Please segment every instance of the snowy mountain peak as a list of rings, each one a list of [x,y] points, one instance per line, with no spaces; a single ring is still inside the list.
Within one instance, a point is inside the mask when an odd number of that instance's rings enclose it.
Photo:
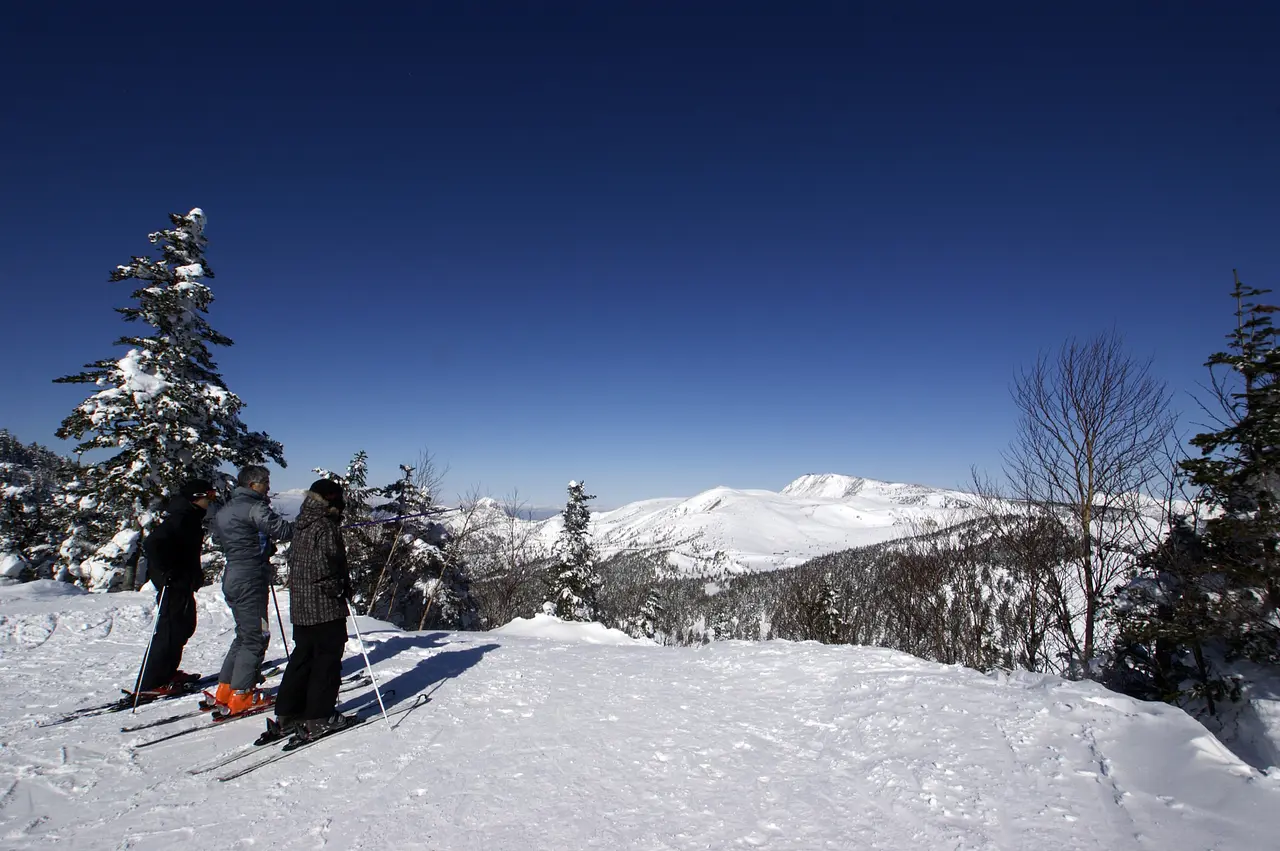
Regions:
[[[843,499],[860,493],[871,480],[838,474],[807,474],[799,477],[782,489],[783,495],[801,498],[836,499]],[[887,484],[879,481],[875,484]]]
[[[698,576],[712,554],[721,553],[747,570],[768,570],[802,564],[813,557],[909,535],[921,525],[936,528],[962,521],[973,498],[962,492],[834,474],[809,474],[796,479],[781,492],[717,486],[687,498],[650,499],[592,515],[592,532],[601,558],[649,546],[671,547],[671,562]],[[558,517],[543,522],[538,535],[550,547],[562,525]]]
[[[873,500],[901,506],[931,507],[945,509],[961,508],[970,503],[971,499],[968,495],[958,491],[915,484],[893,482],[836,474],[806,474],[791,482],[780,492],[783,496],[804,500],[827,500],[848,501],[856,498],[862,500]]]
[[[708,513],[724,506],[726,502],[743,495],[744,492],[724,486],[717,486],[679,503],[672,511],[673,515],[680,516]]]

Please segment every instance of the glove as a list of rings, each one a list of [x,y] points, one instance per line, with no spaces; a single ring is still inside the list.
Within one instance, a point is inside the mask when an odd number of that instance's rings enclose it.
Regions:
[[[319,588],[325,595],[335,599],[346,599],[347,585],[335,578],[327,578],[318,583]]]

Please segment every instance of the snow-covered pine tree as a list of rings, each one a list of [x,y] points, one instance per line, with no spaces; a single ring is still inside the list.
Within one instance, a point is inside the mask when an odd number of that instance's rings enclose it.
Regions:
[[[440,550],[439,563],[433,576],[430,570],[436,565],[429,560],[425,562],[416,586],[425,599],[417,629],[476,629],[480,623],[479,605],[472,591],[469,571],[457,537],[447,536]],[[420,549],[429,544],[422,538],[415,538],[412,543]]]
[[[322,478],[336,482],[343,488],[344,510],[344,523],[348,524],[365,521],[370,518],[372,511],[372,501],[378,495],[380,488],[368,486],[368,452],[362,449],[355,452],[343,475],[321,468],[313,468],[313,472]]]
[[[556,541],[547,575],[548,598],[543,604],[543,612],[570,621],[591,621],[597,618],[597,594],[603,583],[597,569],[597,558],[590,531],[590,511],[586,501],[596,498],[586,493],[584,482],[570,481],[568,487],[569,498],[563,513],[563,527]]]
[[[662,588],[656,584],[649,589],[634,621],[635,627],[631,634],[660,642],[661,624],[666,611],[662,601]]]
[[[60,515],[55,497],[64,483],[70,479],[71,464],[69,460],[36,443],[25,446],[6,429],[0,429],[0,577],[25,580],[49,577],[60,539]]]
[[[392,546],[385,554],[368,598],[368,613],[404,626],[407,616],[404,612],[409,596],[417,596],[424,600],[426,593],[410,595],[404,593],[406,584],[413,585],[416,579],[423,584],[432,573],[431,568],[440,563],[442,552],[435,544],[420,540],[413,534],[425,525],[426,517],[413,517],[388,524],[386,531],[393,535]],[[401,478],[381,489],[381,494],[389,500],[380,509],[397,516],[433,514],[434,496],[426,482],[420,481],[415,466],[401,464]]]
[[[1117,635],[1104,681],[1107,686],[1145,700],[1160,700],[1185,707],[1188,699],[1202,700],[1209,714],[1215,714],[1219,703],[1240,698],[1240,682],[1219,669],[1218,654],[1224,631],[1217,608],[1222,585],[1192,518],[1174,517],[1167,537],[1153,550],[1140,554],[1134,578],[1118,591],[1114,604]]]
[[[401,478],[380,490],[388,501],[379,509],[405,518],[387,526],[397,537],[396,551],[385,554],[372,599],[374,613],[406,628],[416,625],[417,629],[474,629],[478,623],[478,606],[471,592],[467,568],[457,540],[439,520],[444,511],[436,506],[434,492],[439,486],[439,477],[429,454],[423,453],[417,465],[400,464]]]
[[[478,606],[472,594],[464,557],[452,541],[443,523],[437,522],[434,492],[438,479],[428,455],[420,459],[419,466],[401,465],[401,478],[382,488],[368,485],[368,454],[362,449],[355,454],[343,475],[317,467],[315,473],[340,484],[344,490],[344,524],[356,524],[403,515],[419,515],[384,523],[377,522],[348,529],[344,536],[354,592],[353,606],[358,613],[376,616],[402,627],[471,629],[478,625]]]
[[[352,584],[354,591],[353,606],[358,614],[370,614],[369,607],[381,564],[378,560],[379,551],[385,557],[393,536],[380,526],[362,526],[343,533]],[[340,474],[323,468],[313,468],[313,472],[321,478],[336,482],[343,488],[344,509],[343,520],[344,525],[367,522],[371,517],[373,509],[372,502],[379,490],[368,485],[368,453],[362,449],[354,454],[344,473]]]
[[[134,305],[117,309],[128,322],[141,322],[154,330],[150,335],[123,336],[115,344],[131,347],[122,357],[88,363],[84,372],[55,379],[56,383],[93,384],[100,388],[74,409],[57,430],[59,438],[80,440],[76,452],[110,451],[113,455],[92,465],[92,473],[78,478],[79,485],[93,490],[77,495],[76,504],[107,516],[113,531],[108,540],[67,538],[63,547],[63,571],[94,588],[133,587],[140,540],[150,528],[172,487],[191,475],[214,479],[223,463],[240,467],[272,460],[285,467],[282,446],[264,433],[249,431],[239,416],[245,403],[228,389],[211,355],[210,346],[231,346],[232,340],[212,329],[206,317],[214,295],[202,279],[214,277],[204,258],[206,216],[198,207],[185,215],[171,214],[172,227],[147,236],[161,251],[160,258],[136,257],[112,271],[110,281],[137,280],[141,284],[133,293]],[[83,532],[92,526],[76,521],[76,528]]]
[[[827,571],[819,581],[820,633],[818,640],[825,644],[836,644],[842,642],[846,628],[846,621],[843,611],[842,595],[831,573]]]
[[[70,582],[79,579],[78,566],[90,562],[101,543],[114,536],[116,519],[111,512],[99,509],[93,480],[96,470],[91,466],[78,466],[71,478],[54,498],[61,524],[57,558],[54,567],[56,580]]]

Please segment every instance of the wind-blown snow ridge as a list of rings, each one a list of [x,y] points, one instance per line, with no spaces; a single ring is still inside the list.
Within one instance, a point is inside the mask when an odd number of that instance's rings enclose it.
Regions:
[[[697,649],[589,643],[582,625],[525,623],[537,637],[498,633],[406,633],[362,618],[366,645],[391,708],[409,706],[422,693],[431,701],[386,723],[377,720],[229,783],[187,772],[253,741],[261,722],[236,722],[139,751],[130,746],[190,721],[128,735],[119,727],[168,715],[195,702],[146,706],[136,716],[110,715],[43,729],[34,725],[69,709],[109,698],[114,687],[131,681],[148,633],[150,596],[130,593],[52,597],[39,582],[0,592],[0,844],[6,849],[226,849],[230,847],[380,849],[649,849],[762,848],[784,851],[825,848],[1110,851],[1270,848],[1280,831],[1280,783],[1240,762],[1186,714],[1166,705],[1133,701],[1100,688],[1037,675],[989,676],[880,649],[772,642],[721,642]],[[200,625],[183,667],[214,671],[229,638],[230,619],[214,587],[198,594]],[[345,705],[368,702],[372,694],[357,690]],[[348,674],[363,664],[355,653],[344,662]],[[284,656],[277,637],[267,658]]]
[[[578,641],[595,644],[658,646],[654,641],[641,638],[635,638],[620,630],[594,622],[587,623],[567,622],[553,616],[540,613],[530,618],[517,618],[502,627],[491,630],[489,634],[543,638],[565,641]]]

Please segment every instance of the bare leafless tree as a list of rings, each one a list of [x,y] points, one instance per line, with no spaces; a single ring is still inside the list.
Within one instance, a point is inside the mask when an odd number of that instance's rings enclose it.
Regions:
[[[1002,570],[1007,587],[1005,594],[1006,600],[996,615],[1010,648],[1010,665],[1040,672],[1066,670],[1058,662],[1069,655],[1064,649],[1067,638],[1072,635],[1069,596],[1063,591],[1064,567],[1072,558],[1072,548],[1062,516],[1039,509],[1028,501],[1026,483],[1012,482],[1004,486],[973,469],[972,490],[975,498],[971,508],[975,534],[985,534],[991,542],[991,556]]]
[[[1132,566],[1133,536],[1160,501],[1152,496],[1155,486],[1163,481],[1161,464],[1173,427],[1167,387],[1151,373],[1151,361],[1139,362],[1126,353],[1120,336],[1112,331],[1084,341],[1070,339],[1055,353],[1042,353],[1031,368],[1020,371],[1011,390],[1019,415],[1018,431],[1005,457],[1005,471],[1016,498],[1048,517],[1061,517],[1076,545],[1059,581],[1047,581],[1073,673],[1087,676],[1096,650],[1100,614],[1106,595]]]
[[[502,625],[517,617],[529,616],[540,597],[543,565],[549,554],[547,543],[540,535],[540,526],[526,502],[521,499],[517,490],[502,501],[500,510],[478,511],[481,502],[474,494],[463,500],[459,509],[464,515],[463,528],[467,530],[461,537],[459,546],[471,567],[475,590],[484,620],[490,626]]]

